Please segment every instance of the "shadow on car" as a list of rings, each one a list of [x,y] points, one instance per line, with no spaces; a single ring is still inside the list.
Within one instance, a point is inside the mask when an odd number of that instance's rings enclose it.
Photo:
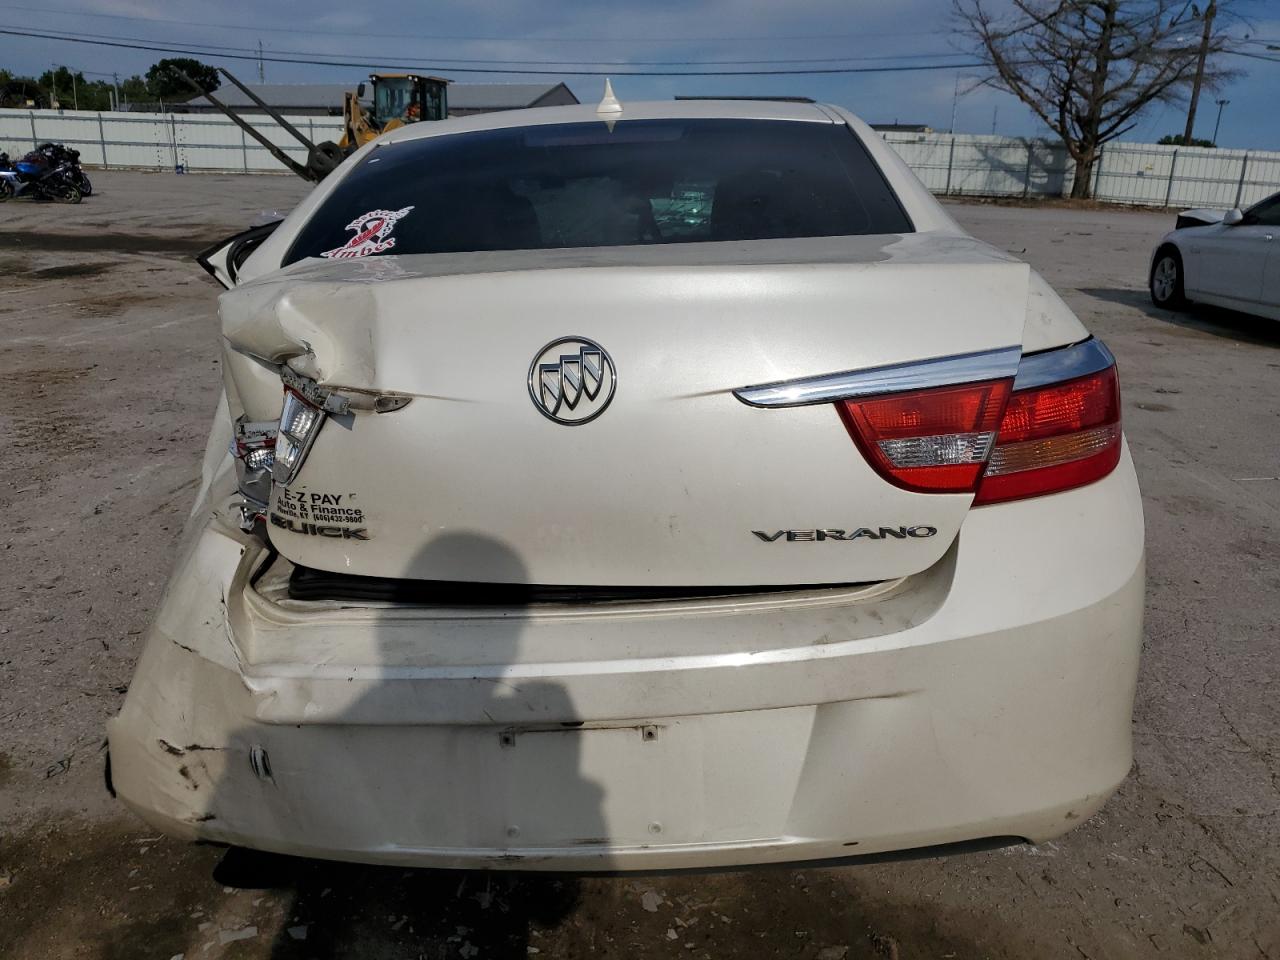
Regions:
[[[1205,304],[1191,304],[1181,311],[1164,310],[1152,304],[1146,289],[1104,288],[1080,288],[1080,292],[1103,301],[1136,308],[1155,320],[1230,339],[1268,346],[1280,347],[1280,322],[1265,318]]]

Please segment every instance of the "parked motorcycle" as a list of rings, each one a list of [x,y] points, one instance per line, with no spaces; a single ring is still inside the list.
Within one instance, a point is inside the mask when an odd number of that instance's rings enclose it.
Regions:
[[[39,151],[35,151],[10,164],[7,154],[0,154],[0,202],[26,194],[32,198],[67,203],[79,203],[83,195],[74,181],[74,171],[68,162],[54,163]]]
[[[6,152],[0,152],[0,202],[8,200],[14,193],[14,187],[11,177],[15,175],[9,156]]]
[[[60,144],[46,142],[38,146],[36,152],[48,158],[51,163],[56,164],[64,163],[68,165],[71,174],[70,178],[80,191],[83,196],[90,196],[93,191],[90,179],[83,171],[79,163],[80,152]]]

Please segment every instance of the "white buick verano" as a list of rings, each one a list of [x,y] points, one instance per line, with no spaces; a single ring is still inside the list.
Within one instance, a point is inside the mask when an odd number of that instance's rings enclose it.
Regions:
[[[840,108],[792,101],[682,101],[523,110],[402,127],[359,150],[280,223],[239,236],[204,258],[229,289],[220,300],[226,379],[184,545],[121,713],[109,724],[111,774],[120,798],[156,828],[192,838],[317,857],[430,866],[588,871],[720,867],[1047,840],[1089,818],[1126,776],[1144,596],[1143,509],[1122,429],[1114,358],[1028,266],[964,233],[877,135]]]

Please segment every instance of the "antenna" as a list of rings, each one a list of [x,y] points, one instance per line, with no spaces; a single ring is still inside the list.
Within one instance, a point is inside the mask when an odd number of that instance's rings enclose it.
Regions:
[[[616,115],[623,113],[623,106],[615,96],[612,88],[610,79],[606,77],[603,96],[597,107],[597,114],[602,115]]]

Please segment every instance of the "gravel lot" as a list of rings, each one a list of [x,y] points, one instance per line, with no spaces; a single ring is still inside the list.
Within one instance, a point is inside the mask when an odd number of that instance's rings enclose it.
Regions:
[[[295,178],[148,175],[95,173],[100,192],[77,207],[11,203],[0,208],[0,446],[5,458],[3,564],[0,568],[0,956],[16,958],[426,958],[510,956],[883,957],[1280,957],[1280,325],[1212,309],[1172,316],[1148,305],[1144,284],[1151,243],[1172,223],[1172,214],[959,204],[950,209],[975,234],[1035,265],[1120,359],[1127,431],[1146,498],[1149,574],[1146,643],[1135,714],[1136,762],[1132,775],[1102,813],[1056,843],[942,860],[700,876],[571,880],[380,869],[229,854],[157,838],[113,804],[102,785],[103,723],[118,707],[190,505],[219,380],[214,288],[189,255],[273,208],[288,209],[308,188]]]

